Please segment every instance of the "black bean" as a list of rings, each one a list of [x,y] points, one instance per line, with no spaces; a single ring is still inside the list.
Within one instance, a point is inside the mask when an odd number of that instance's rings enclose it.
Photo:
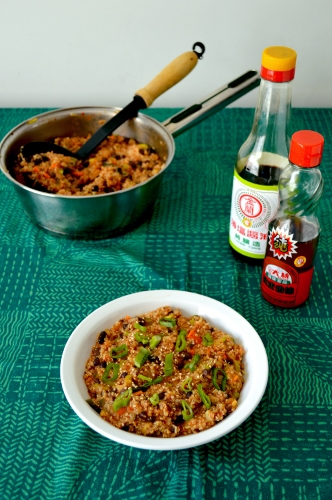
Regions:
[[[145,326],[146,324],[146,322],[144,318],[138,317],[138,322],[141,326]]]
[[[38,165],[42,163],[43,160],[40,158],[36,158],[34,161],[34,165]]]
[[[183,354],[184,358],[185,359],[187,360],[192,358],[192,356],[189,352],[185,351]]]
[[[204,369],[203,371],[203,375],[206,376],[208,375],[208,370]]]
[[[193,394],[192,391],[190,391],[186,393],[186,398],[188,398]]]
[[[127,372],[122,372],[120,377],[123,378],[127,376]]]
[[[49,161],[49,158],[47,156],[43,155],[41,155],[41,158],[43,162]]]
[[[184,420],[182,416],[183,415],[179,415],[179,417],[178,415],[174,421],[174,424],[177,425],[179,425],[184,422]]]
[[[103,344],[107,335],[108,334],[104,331],[102,331],[99,335],[98,340],[99,344]]]
[[[151,354],[152,355],[149,355],[148,359],[153,363],[158,364],[162,363],[161,362],[159,358],[160,357],[158,357],[153,354]]]
[[[83,168],[87,168],[89,165],[89,160],[85,160],[83,163]]]
[[[159,399],[161,400],[165,398],[165,392],[161,392],[160,394],[159,392]]]
[[[94,185],[92,189],[92,191],[97,192],[99,191],[99,186],[98,185]]]
[[[124,425],[121,429],[128,432],[129,430],[129,426],[128,425]]]
[[[155,421],[155,417],[151,416],[147,416],[146,419],[148,422],[154,422]]]
[[[96,357],[94,360],[94,366],[96,366],[100,365],[100,361],[99,357]]]
[[[183,358],[178,360],[173,364],[177,364],[176,365],[178,369],[182,369],[186,363],[184,359]]]
[[[138,414],[138,417],[142,419],[143,420],[147,420],[147,414],[144,412],[142,412]]]
[[[104,361],[100,363],[100,366],[104,368],[106,368],[107,364],[107,363],[108,362]]]

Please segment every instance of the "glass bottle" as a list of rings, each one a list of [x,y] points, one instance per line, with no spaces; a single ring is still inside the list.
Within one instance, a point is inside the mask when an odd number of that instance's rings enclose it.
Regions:
[[[229,241],[235,255],[250,263],[262,263],[265,255],[267,238],[268,222],[273,216],[278,206],[278,182],[281,171],[288,163],[290,137],[288,132],[290,117],[292,90],[292,81],[294,77],[297,53],[292,49],[279,46],[265,48],[262,55],[261,80],[257,104],[251,133],[239,151],[234,173],[230,223]]]
[[[294,133],[290,147],[289,164],[282,172],[279,181],[279,208],[273,220],[269,223],[267,248],[263,266],[261,289],[263,297],[274,305],[287,308],[298,306],[307,300],[310,291],[310,287],[314,269],[313,265],[318,243],[320,231],[320,225],[315,212],[323,191],[323,179],[319,167],[321,161],[324,144],[324,137],[315,131],[305,130]]]

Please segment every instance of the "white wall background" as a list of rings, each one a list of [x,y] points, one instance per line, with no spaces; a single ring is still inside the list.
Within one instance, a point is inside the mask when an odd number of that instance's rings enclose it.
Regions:
[[[328,0],[86,0],[0,0],[1,29],[0,34],[0,107],[60,107],[84,105],[123,106],[130,101],[135,91],[147,84],[163,67],[180,54],[191,49],[195,41],[202,41],[206,47],[206,54],[187,78],[154,102],[154,107],[183,107],[191,104],[250,69],[259,69],[262,50],[268,45],[286,45],[295,49],[299,55],[293,89],[293,107],[332,107],[332,43],[332,2]],[[256,90],[234,102],[235,106],[256,106]]]

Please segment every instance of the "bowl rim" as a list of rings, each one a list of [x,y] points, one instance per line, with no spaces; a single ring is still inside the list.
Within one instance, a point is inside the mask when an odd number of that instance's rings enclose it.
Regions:
[[[15,141],[15,135],[25,127],[31,126],[35,126],[36,121],[49,118],[51,119],[57,116],[87,112],[94,114],[104,111],[119,111],[123,108],[108,106],[79,106],[73,107],[55,109],[35,115],[19,123],[6,134],[0,142],[0,169],[7,179],[15,185],[15,187],[28,191],[36,195],[56,199],[78,200],[87,199],[99,199],[103,197],[108,197],[118,195],[124,195],[129,192],[147,184],[158,177],[163,175],[166,170],[173,160],[175,153],[175,142],[173,137],[164,126],[161,122],[150,116],[140,112],[139,111],[136,118],[153,123],[155,127],[164,132],[170,142],[171,147],[170,152],[165,161],[165,166],[157,174],[138,184],[124,190],[107,193],[88,195],[62,195],[40,191],[20,183],[11,175],[10,171],[7,167],[4,157],[8,149]]]
[[[62,354],[60,369],[60,376],[63,391],[70,406],[83,422],[98,433],[109,439],[122,444],[142,449],[167,451],[185,449],[202,445],[223,437],[243,423],[255,410],[263,397],[268,381],[268,359],[264,345],[259,335],[250,323],[235,310],[215,299],[196,293],[178,290],[152,290],[138,292],[123,296],[109,302],[96,309],[80,322],[68,339]],[[87,358],[80,356],[80,352],[85,341],[89,341],[89,354],[100,330],[107,327],[102,324],[113,324],[117,320],[126,315],[125,311],[130,309],[138,311],[132,315],[151,311],[164,305],[169,305],[183,310],[184,306],[198,311],[210,321],[214,313],[216,323],[224,323],[228,331],[239,337],[240,328],[246,328],[239,342],[246,345],[249,341],[253,348],[248,352],[245,347],[245,369],[249,359],[250,367],[250,373],[245,375],[245,383],[240,396],[238,408],[223,420],[210,428],[195,434],[173,438],[162,438],[142,436],[119,429],[102,419],[88,404],[80,392],[80,387],[86,387],[83,378],[84,368]],[[82,373],[78,374],[76,369],[77,363],[84,363]],[[244,391],[248,392],[241,404],[241,397]],[[204,309],[208,314],[204,315]]]

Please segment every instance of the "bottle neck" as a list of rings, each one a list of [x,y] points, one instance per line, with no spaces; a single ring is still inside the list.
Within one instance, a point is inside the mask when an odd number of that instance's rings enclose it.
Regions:
[[[289,130],[288,130],[290,118],[292,91],[292,81],[281,83],[277,83],[262,79],[261,81],[260,88],[251,135],[256,138],[254,151],[259,152],[264,151],[277,154],[281,156],[288,157],[290,138]]]
[[[303,168],[290,163],[282,172],[279,181],[279,209],[276,217],[284,216],[293,217],[315,217],[316,210],[323,191],[323,179],[319,167],[309,168]]]

